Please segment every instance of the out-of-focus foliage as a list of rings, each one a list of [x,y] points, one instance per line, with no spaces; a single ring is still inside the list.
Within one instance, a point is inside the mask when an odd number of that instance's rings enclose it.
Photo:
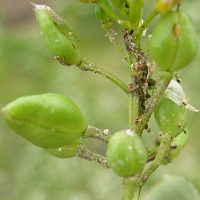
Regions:
[[[35,21],[35,17],[29,5],[29,1],[11,1],[0,2],[0,99],[0,105],[4,106],[11,101],[21,96],[45,93],[58,93],[66,96],[76,103],[82,111],[87,123],[102,129],[108,128],[111,134],[128,127],[128,101],[126,95],[113,84],[99,75],[81,71],[75,66],[62,66],[53,59],[47,51],[41,36],[39,26]],[[0,116],[0,199],[5,200],[64,200],[68,199],[73,200],[103,200],[121,199],[121,179],[110,170],[105,169],[96,163],[84,161],[78,158],[62,159],[56,158],[50,155],[43,150],[34,146],[8,129]],[[124,82],[128,84],[131,80],[128,68],[122,60],[120,55],[109,41],[100,25],[100,21],[94,15],[94,4],[83,4],[73,0],[43,1],[38,0],[33,3],[43,4],[44,3],[51,7],[74,28],[80,40],[81,53],[97,65],[108,70],[121,77]],[[189,143],[170,164],[159,168],[148,181],[144,190],[152,185],[161,178],[162,173],[182,175],[192,182],[200,189],[200,175],[199,171],[200,159],[199,155],[200,151],[199,142],[200,137],[199,128],[200,114],[189,112],[188,126],[190,133]],[[186,94],[190,99],[189,103],[199,109],[200,88],[199,75],[200,51],[195,60],[187,67],[179,71],[179,77],[184,80],[182,84]],[[200,14],[200,5],[198,0],[184,0],[180,8],[191,17],[197,33],[198,40],[200,41],[200,28],[199,24]],[[146,146],[150,147],[159,130],[152,117],[149,127],[153,130],[149,133],[145,132],[143,138]],[[82,141],[92,150],[100,154],[105,155],[106,144],[90,139]],[[144,18],[154,9],[154,0],[147,0],[144,9]],[[157,20],[153,20],[148,27],[150,33]],[[121,28],[114,22],[116,29],[121,37]]]

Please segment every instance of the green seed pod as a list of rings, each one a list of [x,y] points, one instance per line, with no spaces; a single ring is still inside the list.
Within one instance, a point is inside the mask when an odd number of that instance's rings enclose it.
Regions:
[[[170,151],[170,154],[169,159],[172,160],[178,155],[180,151],[187,143],[189,139],[189,133],[187,127],[185,127],[184,131],[181,132],[178,136],[173,139],[173,146],[176,148],[172,148]]]
[[[187,121],[187,119],[188,111],[186,107],[187,103],[187,99],[183,90],[181,86],[177,81],[173,80],[172,80],[169,85],[160,101],[157,105],[154,111],[154,115],[157,123],[163,133],[167,133],[173,137],[175,137],[180,133],[181,133],[186,125]]]
[[[147,151],[139,137],[138,137],[136,133],[135,133],[130,130],[124,130],[126,131],[121,131],[117,132],[113,135],[109,141],[107,150],[106,154],[108,163],[111,168],[115,174],[122,177],[133,176],[131,175],[141,174],[142,171],[146,163],[147,157]]]
[[[42,36],[49,53],[53,55],[55,59],[57,59],[61,64],[66,65],[71,65],[75,64],[76,65],[80,63],[82,59],[79,52],[79,44],[78,39],[73,29],[61,18],[54,12],[51,8],[44,5],[38,5],[31,3],[32,6],[41,29]]]
[[[63,146],[81,137],[86,128],[86,123],[82,114],[80,110],[75,103],[66,97],[58,94],[48,93],[50,94],[45,94],[29,96],[19,98],[14,101],[10,103],[2,109],[3,116],[5,121],[10,128],[17,134],[21,136],[31,142],[35,145],[44,148],[58,148]]]
[[[68,158],[76,156],[77,152],[77,151],[82,145],[81,141],[79,140],[81,139],[77,139],[72,142],[62,147],[53,149],[43,149],[46,151],[50,154],[56,157],[61,158]]]
[[[200,196],[197,189],[194,186],[191,182],[189,182],[184,178],[179,176],[175,176],[165,175],[161,181],[150,188],[143,197],[142,200],[200,200]]]
[[[107,13],[101,8],[97,5],[95,5],[95,14],[97,18],[103,22],[108,21],[111,19],[110,15]],[[104,0],[105,4],[112,10],[113,10],[113,7],[109,0]]]
[[[195,32],[191,21],[187,15],[182,12],[178,11],[179,12],[171,12],[162,17],[155,28],[152,34],[149,44],[149,49],[152,56],[155,61],[159,67],[163,70],[173,72],[182,68],[188,65],[195,57],[197,53],[198,49],[198,44]]]

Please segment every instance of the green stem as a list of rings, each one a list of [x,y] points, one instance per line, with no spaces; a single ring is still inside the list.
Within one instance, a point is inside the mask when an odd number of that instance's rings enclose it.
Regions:
[[[136,119],[139,115],[139,96],[136,94],[132,93],[128,95],[129,105],[129,129],[134,130],[135,130],[136,126],[135,121]]]
[[[138,27],[142,17],[143,11],[143,6],[144,0],[133,0],[129,1],[129,16],[130,28],[134,30],[135,31],[136,31]]]
[[[103,0],[96,0],[95,3],[107,13],[109,14],[111,18],[113,18],[117,23],[122,20],[121,19],[117,14],[116,16],[116,14],[113,10],[108,7]],[[126,24],[121,24],[123,26]],[[126,28],[128,27],[124,27],[122,28]]]
[[[140,26],[138,31],[136,35],[137,38],[140,38],[144,30],[152,19],[156,17],[159,13],[158,13],[157,9],[154,9],[146,18],[142,24]]]
[[[108,130],[105,130],[103,131],[93,126],[89,125],[88,125],[85,132],[84,132],[82,137],[85,138],[93,138],[97,139],[106,143],[108,143],[110,138],[111,138],[111,136],[108,132]]]
[[[118,78],[112,74],[100,68],[99,68],[90,62],[85,58],[83,58],[82,62],[78,65],[76,66],[80,69],[84,71],[89,71],[100,74],[104,77],[109,79],[110,80],[114,83],[120,88],[127,94],[131,93],[130,92],[128,86]]]
[[[131,68],[131,60],[130,60],[128,52],[126,51],[120,43],[117,37],[117,34],[113,28],[113,25],[111,21],[106,21],[108,22],[102,22],[102,26],[101,24],[102,27],[106,32],[109,37],[111,44],[112,42],[124,58],[126,62],[127,63],[129,68]]]
[[[147,168],[141,177],[138,182],[138,187],[135,192],[134,195],[134,200],[138,200],[139,198],[140,192],[143,186],[146,181],[150,176],[160,165],[167,152],[169,151],[169,148],[172,142],[172,138],[171,136],[167,134],[163,134],[162,136],[161,134],[161,141],[160,146],[158,150],[158,152],[154,160],[151,165]]]
[[[88,150],[86,146],[84,146],[80,147],[77,151],[77,152],[76,156],[81,157],[79,158],[84,159],[88,161],[96,161],[102,165],[102,166],[106,168],[110,168],[107,162],[107,159],[106,158],[95,153],[89,150]]]
[[[136,128],[136,132],[141,138],[142,132],[143,130],[149,120],[150,117],[161,98],[173,76],[174,75],[170,72],[164,71],[159,71],[158,74],[157,79],[157,83],[152,97],[145,111],[145,114],[140,117],[138,121],[139,121]]]
[[[136,189],[138,185],[138,181],[137,177],[124,177],[122,183],[123,196],[123,200],[131,200],[135,190],[136,190]]]

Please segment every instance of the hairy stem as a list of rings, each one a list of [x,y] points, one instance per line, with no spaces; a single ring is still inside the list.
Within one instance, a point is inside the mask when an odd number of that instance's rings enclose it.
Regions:
[[[85,132],[84,132],[82,137],[85,138],[93,138],[97,139],[106,143],[108,143],[110,138],[111,138],[111,135],[109,134],[107,129],[103,131],[93,126],[89,125],[88,125]]]
[[[109,37],[111,43],[113,43],[117,49],[121,54],[125,60],[128,65],[129,68],[131,68],[131,63],[128,52],[126,51],[120,43],[117,37],[117,34],[113,28],[113,25],[111,21],[106,21],[108,22],[102,22],[102,26],[101,24],[102,27],[106,32]]]
[[[106,158],[95,153],[89,150],[88,150],[86,146],[84,146],[80,147],[77,151],[77,152],[76,156],[81,157],[79,158],[84,159],[88,161],[96,161],[102,165],[102,166],[106,168],[111,168],[108,165],[107,160]]]
[[[83,61],[78,65],[76,66],[80,69],[84,71],[89,71],[100,74],[104,77],[107,78],[114,83],[120,88],[127,94],[131,93],[130,92],[128,86],[118,78],[112,74],[96,66],[90,62],[85,58],[83,58]]]
[[[133,130],[134,131],[136,127],[135,121],[139,114],[139,96],[136,94],[131,93],[131,94],[128,95],[129,101],[129,129]]]
[[[144,128],[149,120],[150,117],[156,106],[160,100],[168,85],[172,78],[173,74],[170,72],[163,71],[159,71],[158,73],[156,86],[152,97],[145,111],[145,114],[138,118],[138,123],[135,131],[137,132],[140,137],[142,134],[142,132]]]
[[[171,136],[167,134],[163,134],[162,136],[161,134],[161,141],[160,146],[157,153],[155,158],[151,165],[148,167],[140,178],[138,182],[138,187],[135,192],[134,195],[134,200],[138,200],[140,193],[141,190],[143,186],[146,181],[150,176],[160,165],[167,152],[169,151],[169,148],[172,142],[172,138]]]

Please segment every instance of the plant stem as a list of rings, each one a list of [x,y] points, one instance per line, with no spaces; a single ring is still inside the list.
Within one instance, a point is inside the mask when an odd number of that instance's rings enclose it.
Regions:
[[[137,38],[140,38],[144,30],[152,19],[156,17],[159,13],[158,13],[157,9],[154,9],[146,18],[142,24],[140,26],[138,31],[136,35]]]
[[[138,181],[137,177],[133,177],[135,176],[131,177],[124,177],[122,183],[123,196],[123,200],[131,200],[135,190],[136,190],[136,188],[138,185]]]
[[[130,29],[134,29],[132,30],[136,31],[138,27],[142,17],[143,10],[143,6],[144,0],[133,0],[129,1],[129,15]]]
[[[139,96],[136,94],[132,93],[128,95],[129,105],[129,129],[130,129],[134,131],[136,127],[135,121],[136,119],[139,115]]]
[[[108,7],[103,0],[96,0],[95,3],[107,13],[109,14],[111,18],[113,18],[118,24],[118,20],[119,22],[121,20],[119,16],[117,15],[116,14],[113,10]],[[126,24],[121,24],[123,26]],[[122,28],[127,28],[125,27],[124,27]]]
[[[127,94],[131,93],[130,92],[128,86],[118,78],[112,74],[102,69],[95,66],[95,65],[88,61],[87,60],[86,58],[83,58],[82,62],[78,65],[76,66],[80,69],[84,71],[89,71],[100,74],[104,77],[109,79],[110,80],[114,83],[120,88]]]
[[[157,79],[157,83],[152,97],[145,111],[145,114],[138,118],[138,123],[135,131],[141,138],[142,132],[143,130],[149,120],[150,117],[156,106],[160,100],[167,87],[173,76],[174,75],[170,72],[164,71],[159,71],[158,74]]]
[[[107,159],[106,158],[95,153],[89,150],[88,150],[86,146],[84,146],[80,147],[77,151],[77,152],[76,156],[81,157],[79,158],[84,159],[88,161],[96,161],[102,165],[102,166],[106,168],[110,168],[107,162]]]
[[[113,43],[117,49],[121,54],[125,60],[128,65],[129,68],[131,68],[131,60],[130,60],[128,52],[126,51],[120,43],[117,37],[117,34],[113,28],[113,25],[111,21],[106,21],[108,22],[102,22],[101,27],[102,25],[102,27],[106,32],[109,37],[111,43]]]
[[[103,131],[93,126],[89,125],[88,125],[85,132],[84,132],[82,137],[85,138],[93,138],[97,139],[106,143],[108,143],[111,136],[108,132],[108,130],[107,129]]]
[[[163,134],[162,136],[161,134],[161,141],[160,146],[157,153],[155,158],[151,165],[148,167],[140,178],[138,182],[138,187],[135,192],[134,195],[134,200],[138,200],[140,193],[141,190],[143,186],[146,181],[150,176],[160,165],[167,152],[169,151],[169,148],[172,142],[172,138],[171,136],[167,134]]]

